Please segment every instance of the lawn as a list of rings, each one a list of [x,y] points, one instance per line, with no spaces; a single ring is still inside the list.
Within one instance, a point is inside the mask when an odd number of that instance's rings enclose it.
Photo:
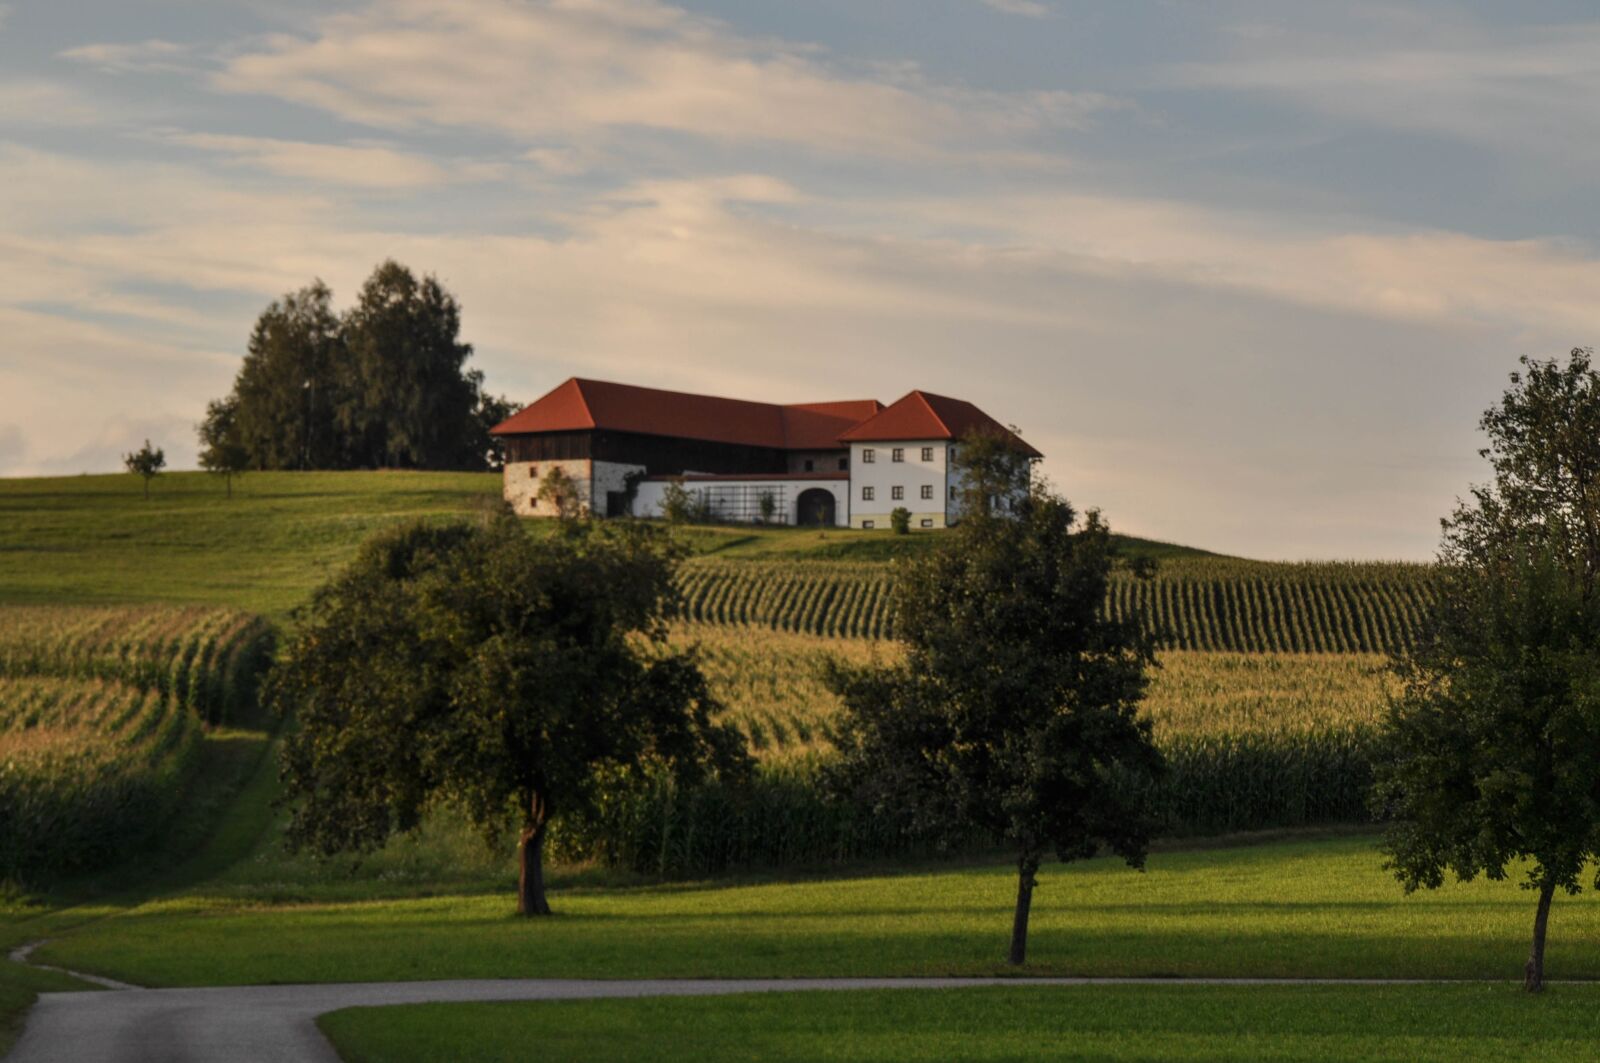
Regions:
[[[1367,987],[1050,987],[778,993],[725,997],[434,1005],[347,1010],[324,1016],[319,1023],[348,1063],[442,1063],[538,1060],[604,1063],[649,1059],[657,1063],[730,1063],[749,1060],[846,1063],[991,1063],[1054,1060],[1137,1061],[1430,1061],[1595,1058],[1600,987],[1557,987],[1534,999],[1507,985]]]
[[[367,880],[371,895],[398,894],[387,900],[320,900],[315,882],[296,883],[296,870],[264,849],[238,867],[243,879],[224,878],[62,934],[40,952],[45,961],[144,984],[185,985],[490,977],[710,977],[892,975],[980,975],[1001,973],[1015,883],[1008,865],[962,867],[789,881],[611,888],[559,881],[551,899],[559,914],[545,921],[514,917],[510,876],[497,868],[433,896],[416,878],[387,883],[380,872]],[[1219,849],[1157,851],[1141,875],[1107,859],[1045,869],[1035,901],[1028,973],[1061,975],[1508,978],[1519,976],[1533,913],[1532,899],[1515,883],[1474,882],[1408,898],[1385,873],[1370,836],[1334,836]],[[1551,918],[1550,977],[1600,979],[1600,903],[1587,896],[1558,899]]]

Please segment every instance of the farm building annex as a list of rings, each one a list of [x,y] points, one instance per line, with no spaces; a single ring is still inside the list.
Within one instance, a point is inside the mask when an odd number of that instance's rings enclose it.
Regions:
[[[913,528],[943,528],[958,520],[961,474],[954,461],[957,441],[972,432],[1003,434],[1032,459],[1041,455],[972,403],[915,390],[888,406],[872,399],[780,405],[571,378],[492,430],[505,444],[504,495],[517,514],[555,516],[555,505],[538,497],[542,480],[557,468],[574,484],[582,509],[609,516],[663,517],[663,502],[674,483],[692,494],[716,520],[885,529],[895,508],[907,508]]]

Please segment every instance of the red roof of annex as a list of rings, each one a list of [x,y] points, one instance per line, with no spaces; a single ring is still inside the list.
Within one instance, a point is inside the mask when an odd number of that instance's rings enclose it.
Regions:
[[[1013,439],[1033,458],[1041,454],[971,403],[914,390],[887,407],[874,399],[782,405],[664,390],[572,377],[492,430],[494,436],[598,429],[787,450],[825,450],[856,442],[959,438],[971,431],[998,433]]]

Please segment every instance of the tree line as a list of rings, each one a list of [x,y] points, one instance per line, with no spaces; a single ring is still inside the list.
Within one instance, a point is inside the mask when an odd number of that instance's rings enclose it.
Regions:
[[[341,314],[333,310],[331,290],[319,279],[272,302],[258,317],[231,393],[210,403],[198,428],[202,467],[227,476],[248,470],[391,468],[467,470],[500,468],[500,451],[488,431],[516,410],[508,400],[485,391],[482,371],[465,367],[474,350],[459,338],[461,310],[456,298],[432,275],[416,276],[408,267],[387,259],[366,280],[353,307]]]

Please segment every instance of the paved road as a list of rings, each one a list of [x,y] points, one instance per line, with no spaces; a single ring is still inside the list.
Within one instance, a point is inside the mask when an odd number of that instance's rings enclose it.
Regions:
[[[598,981],[572,980],[488,980],[123,990],[42,994],[28,1019],[24,1033],[5,1063],[217,1063],[338,1063],[338,1057],[314,1024],[318,1015],[341,1008],[438,1002],[580,999],[618,997],[721,995],[758,992],[843,990],[877,988],[945,988],[983,986],[1135,984],[1173,985],[1174,979],[1114,979],[854,978],[846,979],[660,980]],[[1271,984],[1398,984],[1387,980],[1192,979],[1179,984],[1240,985]]]

